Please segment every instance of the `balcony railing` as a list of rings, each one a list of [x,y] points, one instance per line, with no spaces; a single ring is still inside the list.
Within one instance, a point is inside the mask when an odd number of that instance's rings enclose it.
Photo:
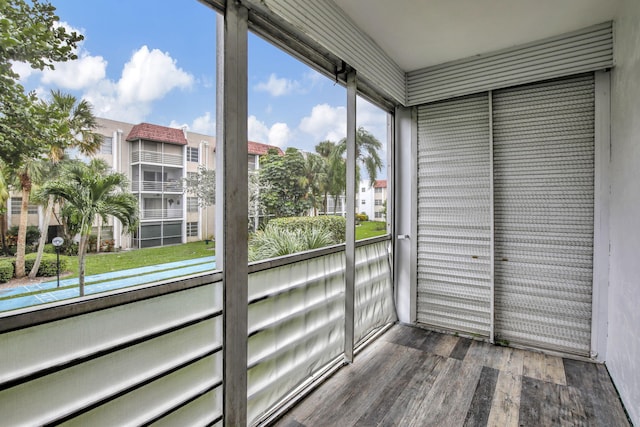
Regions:
[[[3,350],[3,361],[0,365],[0,408],[3,425],[35,425],[69,423],[79,425],[96,425],[102,423],[113,425],[163,423],[167,425],[213,425],[223,420],[222,387],[224,381],[234,382],[234,378],[223,378],[222,277],[219,273],[208,273],[181,280],[127,289],[72,301],[67,304],[56,303],[26,312],[0,314],[0,346]],[[344,322],[344,285],[345,263],[344,244],[315,251],[260,262],[249,266],[248,399],[249,421],[253,423],[268,415],[279,402],[298,386],[321,372],[343,352]],[[394,319],[388,255],[388,236],[356,243],[355,337],[358,342],[369,332]]]
[[[140,212],[142,221],[143,220],[171,219],[177,219],[182,218],[183,214],[182,209],[144,209]]]
[[[140,150],[142,151],[132,151],[132,163],[149,163],[169,165],[176,166],[183,166],[183,155],[170,154],[152,151]]]
[[[182,184],[176,180],[177,181],[170,181],[166,182],[158,181],[132,181],[131,186],[133,192],[161,192],[182,193],[183,189]]]

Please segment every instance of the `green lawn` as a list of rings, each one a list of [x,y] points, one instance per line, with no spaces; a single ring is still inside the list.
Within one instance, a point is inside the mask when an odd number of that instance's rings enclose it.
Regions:
[[[215,255],[213,243],[205,244],[203,241],[180,245],[150,248],[135,250],[110,253],[88,254],[86,258],[86,275],[90,275],[116,271],[152,265]],[[64,277],[66,278],[78,277],[78,259],[74,255],[68,258],[69,269],[73,274]]]
[[[214,243],[205,244],[203,241],[180,245],[142,249],[110,253],[88,254],[86,258],[86,275],[91,275],[123,270],[152,265],[215,255],[214,248]],[[365,221],[356,227],[356,239],[360,240],[386,234],[386,226],[384,222],[370,221]],[[69,275],[65,275],[64,278],[73,278],[78,276],[78,259],[74,256],[67,257]]]
[[[386,223],[378,221],[362,221],[359,226],[356,226],[356,240],[360,240],[382,235],[387,234],[386,227]]]
[[[152,265],[215,255],[213,242],[207,245],[202,241],[180,245],[142,249],[111,253],[89,254],[86,259],[86,275],[90,275],[116,271]],[[359,240],[386,234],[386,226],[384,222],[365,221],[356,227],[356,239]],[[64,278],[78,277],[78,264],[77,257],[68,257],[69,270],[73,273]]]

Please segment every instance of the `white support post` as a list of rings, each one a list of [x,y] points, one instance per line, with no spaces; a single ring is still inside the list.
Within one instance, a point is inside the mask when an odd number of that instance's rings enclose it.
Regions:
[[[610,165],[611,131],[610,121],[611,113],[611,93],[610,73],[606,71],[595,72],[595,159],[594,182],[594,220],[593,263],[592,314],[591,339],[591,357],[603,363],[606,359],[608,322],[609,253],[609,204],[610,186],[609,169]]]
[[[347,210],[346,214],[345,253],[346,260],[345,277],[345,331],[344,353],[346,362],[352,363],[354,356],[354,329],[355,277],[355,207],[356,175],[356,94],[357,84],[355,71],[351,70],[347,75],[347,132],[346,139],[347,143],[346,174],[346,202]]]
[[[247,426],[247,358],[248,336],[248,251],[247,247],[248,229],[247,110],[247,64],[248,10],[237,2],[227,1],[224,19],[218,18],[217,51],[217,126],[218,145],[216,151],[217,161],[217,190],[220,203],[216,204],[220,228],[216,240],[217,267],[222,269],[223,281],[223,402],[225,426]]]
[[[490,316],[489,339],[490,343],[494,344],[495,336],[495,218],[494,207],[495,203],[494,196],[494,154],[493,117],[493,92],[489,90],[488,95],[489,123],[489,148],[490,190],[490,200],[489,204],[490,210],[490,282]]]

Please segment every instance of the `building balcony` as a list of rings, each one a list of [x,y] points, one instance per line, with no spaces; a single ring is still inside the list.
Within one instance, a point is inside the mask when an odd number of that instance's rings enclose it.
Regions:
[[[182,193],[183,189],[182,184],[176,180],[164,182],[162,181],[131,181],[131,188],[132,192],[140,192],[163,193]]]
[[[248,318],[247,415],[251,425],[511,425],[629,425],[604,365],[496,346],[482,341],[401,325],[390,326],[395,322],[389,253],[389,236],[356,242],[354,320],[355,363],[344,364],[347,306],[345,299],[345,250],[341,245],[255,263],[249,266]],[[30,310],[0,314],[0,340],[4,353],[0,371],[0,407],[5,425],[42,425],[47,424],[99,425],[149,424],[160,421],[166,425],[221,425],[223,418],[223,386],[243,379],[224,376],[223,291],[222,273],[213,271],[174,281],[121,290]]]
[[[183,219],[183,209],[142,209],[140,212],[140,220],[150,220],[173,219]]]
[[[138,163],[142,163],[157,164],[174,166],[183,167],[183,155],[169,154],[153,151],[147,151],[143,150],[141,151],[133,151],[131,160],[133,164]]]

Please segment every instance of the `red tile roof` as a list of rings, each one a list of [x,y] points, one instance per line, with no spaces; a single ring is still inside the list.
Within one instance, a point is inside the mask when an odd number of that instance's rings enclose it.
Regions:
[[[374,184],[374,188],[387,188],[387,180],[376,180]]]
[[[276,149],[279,155],[284,155],[284,152],[279,147],[261,143],[250,141],[248,141],[248,154],[261,155],[259,156],[266,155],[269,149]]]
[[[140,123],[132,128],[126,139],[128,141],[134,141],[139,139],[157,142],[161,142],[182,145],[187,145],[188,143],[186,138],[182,129],[173,128],[146,123]]]

